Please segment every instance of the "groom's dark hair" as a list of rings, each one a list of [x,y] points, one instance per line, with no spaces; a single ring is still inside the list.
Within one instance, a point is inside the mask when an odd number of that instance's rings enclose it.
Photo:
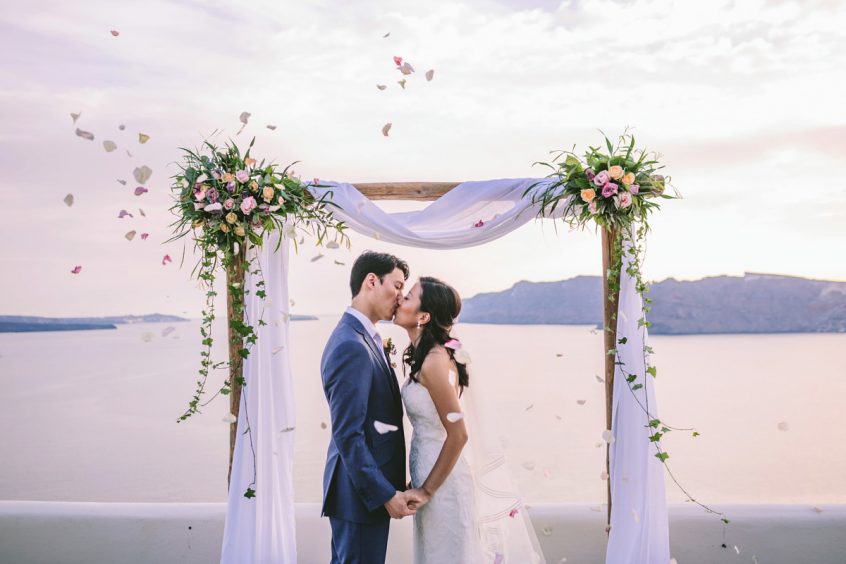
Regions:
[[[410,273],[409,268],[406,262],[393,255],[386,253],[379,253],[372,251],[366,251],[358,257],[353,265],[350,277],[350,286],[352,297],[355,298],[361,290],[364,280],[369,273],[373,273],[379,278],[380,282],[384,280],[384,276],[394,271],[398,267],[403,273],[405,279],[408,279]]]

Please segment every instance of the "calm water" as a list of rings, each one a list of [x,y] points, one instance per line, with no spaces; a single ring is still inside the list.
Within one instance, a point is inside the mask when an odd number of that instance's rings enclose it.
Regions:
[[[0,499],[116,501],[225,501],[228,446],[227,401],[214,401],[201,415],[179,425],[175,421],[192,394],[199,355],[198,322],[174,324],[175,330],[163,337],[167,324],[130,325],[111,331],[20,334],[0,334],[0,453]],[[846,503],[846,430],[839,422],[846,393],[845,335],[734,335],[724,336],[652,337],[658,367],[657,392],[660,417],[676,427],[696,427],[701,437],[672,433],[664,440],[674,475],[702,502]],[[604,386],[595,377],[602,374],[602,335],[582,326],[492,326],[467,324],[456,329],[473,357],[471,381],[494,389],[512,466],[529,501],[600,503],[605,500],[604,465]],[[328,432],[320,424],[329,420],[318,372],[320,353],[337,317],[292,324],[292,346],[298,409],[296,445],[296,489],[298,501],[318,501]],[[391,325],[379,329],[402,349],[406,336]],[[683,501],[683,496],[667,479],[668,500]]]

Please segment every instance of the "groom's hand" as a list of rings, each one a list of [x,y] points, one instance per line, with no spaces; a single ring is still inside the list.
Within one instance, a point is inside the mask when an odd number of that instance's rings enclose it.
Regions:
[[[384,505],[391,518],[398,519],[415,514],[417,509],[410,507],[408,496],[407,492],[401,492],[397,491],[395,495],[387,502]]]

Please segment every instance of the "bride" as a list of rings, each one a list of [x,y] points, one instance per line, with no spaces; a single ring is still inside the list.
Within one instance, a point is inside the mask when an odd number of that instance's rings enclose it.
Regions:
[[[460,296],[452,287],[435,278],[422,277],[403,298],[393,322],[407,330],[410,342],[403,359],[410,372],[402,388],[402,398],[413,429],[409,457],[411,485],[422,500],[416,507],[414,519],[414,564],[540,563],[544,561],[534,533],[507,471],[499,442],[487,419],[481,424],[480,401],[469,394],[470,379],[466,364],[468,360],[459,342],[449,334],[461,308]]]

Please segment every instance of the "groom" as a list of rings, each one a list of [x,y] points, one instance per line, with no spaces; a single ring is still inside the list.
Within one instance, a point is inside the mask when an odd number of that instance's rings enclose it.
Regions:
[[[332,432],[323,479],[324,490],[322,514],[329,517],[332,531],[332,564],[379,564],[385,561],[390,518],[401,518],[415,513],[408,504],[421,501],[412,492],[405,493],[406,468],[402,402],[396,376],[387,358],[375,325],[378,320],[392,320],[400,301],[409,270],[405,262],[389,254],[366,251],[354,263],[350,278],[352,301],[327,343],[321,362],[322,383],[330,409]]]

